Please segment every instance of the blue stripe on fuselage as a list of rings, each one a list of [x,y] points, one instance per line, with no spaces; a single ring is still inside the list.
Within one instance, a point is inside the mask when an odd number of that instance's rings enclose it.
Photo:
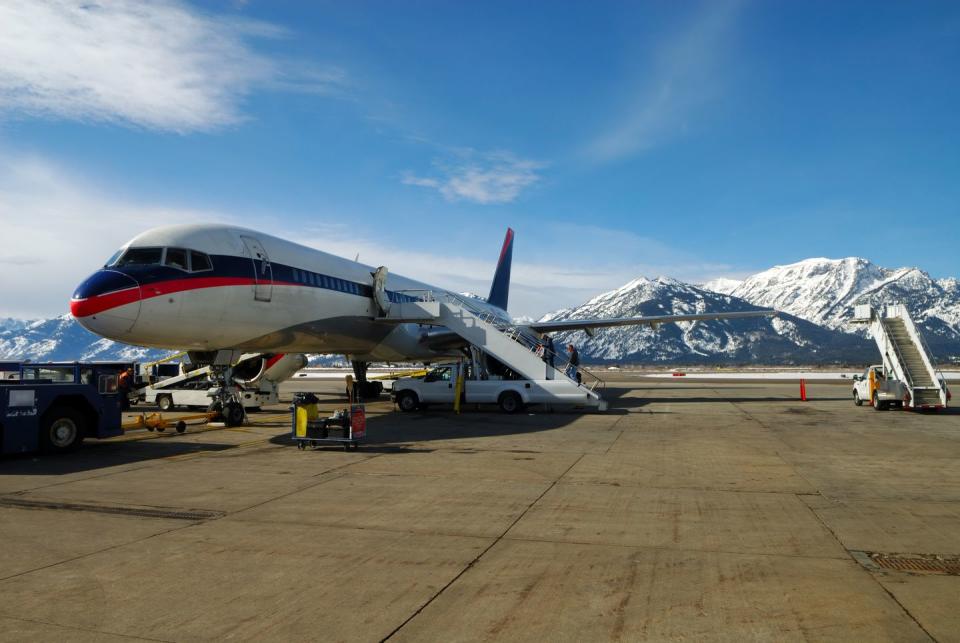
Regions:
[[[162,265],[130,265],[119,267],[109,267],[104,271],[94,274],[102,276],[95,278],[91,277],[79,286],[74,294],[74,299],[83,299],[108,293],[125,283],[117,273],[122,273],[134,278],[142,286],[173,280],[185,280],[218,277],[251,279],[259,278],[249,258],[226,255],[211,255],[212,270],[189,272]],[[273,285],[294,285],[328,290],[370,298],[374,292],[371,285],[281,264],[271,262]],[[396,303],[417,301],[416,297],[388,290],[387,294],[390,301]],[[109,275],[110,270],[117,277],[109,278],[101,275]]]

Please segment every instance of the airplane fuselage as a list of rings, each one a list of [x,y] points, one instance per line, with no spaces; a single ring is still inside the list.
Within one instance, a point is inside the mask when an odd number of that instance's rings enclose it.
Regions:
[[[171,225],[138,235],[76,289],[71,302],[71,312],[84,327],[101,336],[131,344],[164,349],[207,351],[226,349],[265,352],[315,353],[340,353],[368,361],[431,361],[452,353],[435,350],[423,339],[430,327],[417,324],[395,324],[376,320],[380,313],[373,294],[375,268],[253,230],[225,225]],[[426,292],[445,293],[442,289],[390,273],[386,281],[386,294],[391,302],[415,300]],[[507,320],[505,312],[478,299],[477,304]]]

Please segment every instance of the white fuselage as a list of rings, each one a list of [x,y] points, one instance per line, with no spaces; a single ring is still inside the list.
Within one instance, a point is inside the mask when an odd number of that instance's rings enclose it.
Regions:
[[[114,340],[156,348],[204,351],[227,349],[263,352],[306,353],[343,353],[362,360],[405,361],[429,361],[451,354],[430,349],[422,339],[429,326],[379,321],[380,312],[372,294],[375,268],[252,230],[222,225],[180,225],[154,229],[138,236],[121,249],[116,259],[79,286],[71,302],[71,310],[79,322],[91,331]],[[391,300],[417,297],[428,291],[445,292],[438,288],[391,273],[386,280],[386,290]],[[476,302],[504,319],[507,313],[480,301]]]

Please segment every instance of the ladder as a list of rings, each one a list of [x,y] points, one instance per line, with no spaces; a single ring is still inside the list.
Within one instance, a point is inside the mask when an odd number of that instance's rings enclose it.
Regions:
[[[566,403],[574,396],[584,405],[606,410],[608,404],[599,394],[605,382],[593,373],[579,366],[570,374],[579,373],[580,382],[567,374],[569,359],[548,352],[541,344],[541,338],[531,330],[514,324],[478,303],[452,293],[432,291],[403,291],[405,302],[392,305],[387,314],[379,319],[396,323],[415,322],[444,326],[487,355],[493,357],[522,378],[548,384],[546,388],[557,395],[557,403]]]
[[[944,376],[936,366],[932,353],[913,321],[906,307],[901,304],[889,304],[884,309],[876,310],[869,305],[857,305],[851,323],[869,324],[869,329],[883,357],[884,366],[906,385],[910,394],[909,406],[916,408],[935,408],[946,407],[949,397]]]

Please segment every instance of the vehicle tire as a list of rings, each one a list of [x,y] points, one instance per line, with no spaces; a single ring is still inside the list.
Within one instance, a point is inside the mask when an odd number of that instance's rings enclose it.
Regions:
[[[861,406],[863,405],[863,401],[860,397],[857,391],[854,391],[853,394],[854,404],[857,406]]]
[[[75,451],[82,442],[86,428],[86,423],[81,413],[71,407],[59,406],[51,409],[45,414],[41,423],[40,434],[40,443],[43,450],[50,453],[65,453]]]
[[[174,406],[172,396],[168,395],[162,395],[157,397],[157,405],[162,412],[170,411]]]
[[[510,414],[516,413],[522,410],[524,405],[520,396],[516,392],[508,391],[501,394],[498,399],[498,405],[501,411]]]
[[[228,427],[238,426],[242,425],[245,418],[243,406],[235,402],[228,402],[223,408],[224,423]]]
[[[878,395],[875,391],[872,400],[872,404],[875,411],[882,411],[887,409],[886,403],[880,402]]]
[[[412,391],[403,391],[397,395],[397,404],[401,411],[406,412],[412,412],[416,410],[420,407],[418,396]]]
[[[182,420],[178,421],[175,427],[177,433],[181,433],[181,434],[185,432],[187,427],[186,423]]]

